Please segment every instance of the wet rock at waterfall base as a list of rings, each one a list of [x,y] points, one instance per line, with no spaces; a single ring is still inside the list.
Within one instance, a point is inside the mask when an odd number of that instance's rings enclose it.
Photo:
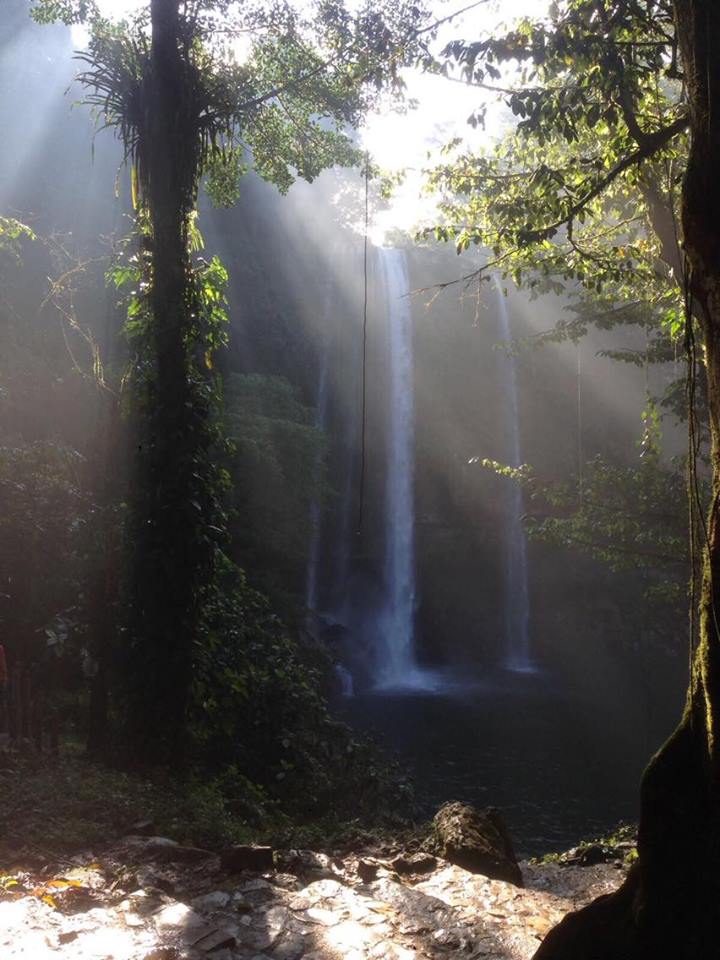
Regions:
[[[522,875],[515,856],[507,828],[499,812],[493,809],[480,812],[471,805],[452,801],[442,806],[433,820],[431,846],[433,852],[444,859],[473,873],[481,874],[491,879],[503,880],[523,887]]]
[[[568,851],[560,857],[558,863],[567,865],[590,866],[602,863],[624,862],[627,858],[631,857],[637,845],[631,841],[622,841],[614,843],[607,843],[601,842],[582,844]]]

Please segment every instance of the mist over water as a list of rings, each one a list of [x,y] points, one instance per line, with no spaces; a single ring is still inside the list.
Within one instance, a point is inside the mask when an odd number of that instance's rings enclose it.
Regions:
[[[432,817],[441,804],[451,799],[502,810],[520,857],[567,849],[582,839],[606,835],[617,823],[637,820],[640,776],[648,759],[672,727],[674,712],[667,707],[644,717],[642,702],[629,712],[624,702],[592,701],[549,674],[485,670],[484,676],[431,693],[419,691],[381,695],[364,693],[343,704],[343,715],[352,723],[372,731],[413,775],[423,816]]]

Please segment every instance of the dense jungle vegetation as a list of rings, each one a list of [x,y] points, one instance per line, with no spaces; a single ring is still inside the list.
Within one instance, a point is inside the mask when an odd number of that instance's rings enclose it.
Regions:
[[[34,158],[26,190],[0,189],[0,603],[7,836],[58,848],[93,842],[116,821],[146,814],[175,837],[210,846],[241,840],[327,844],[328,836],[410,830],[419,813],[406,773],[370,739],[338,718],[338,648],[348,640],[338,623],[323,632],[307,607],[307,568],[318,512],[338,501],[336,450],[307,371],[318,364],[289,303],[305,299],[311,314],[341,295],[368,308],[368,209],[392,187],[357,135],[373,111],[413,109],[404,85],[409,68],[477,88],[479,105],[468,123],[481,129],[496,99],[504,108],[501,133],[478,148],[458,136],[432,159],[424,183],[439,205],[415,238],[403,233],[397,246],[431,251],[448,244],[463,256],[454,278],[439,287],[507,288],[563,297],[563,319],[508,346],[516,354],[580,342],[596,330],[621,334],[608,359],[645,370],[645,408],[638,454],[630,463],[602,454],[554,469],[469,455],[500,483],[521,485],[525,530],[547,550],[585,557],[630,596],[651,648],[689,646],[689,687],[679,727],[648,764],[642,786],[637,860],[620,890],[569,916],[545,938],[536,955],[543,960],[706,959],[718,952],[720,881],[720,631],[716,616],[720,562],[720,190],[715,172],[720,150],[720,9],[710,0],[563,0],[489,33],[478,1],[477,36],[436,44],[459,12],[411,0],[366,4],[151,0],[117,19],[93,0],[5,0],[0,13],[0,51],[28,28],[50,45],[82,26],[88,43],[76,56],[75,117],[51,120],[89,135],[72,149],[97,154],[104,172],[112,138],[120,145],[118,176],[86,190],[115,209],[112,236],[78,228],[74,215],[83,198],[55,196],[53,179],[80,155]],[[325,241],[339,249],[357,239],[342,215],[359,220],[362,255],[328,293],[293,279],[305,235],[265,252],[265,276],[256,275],[251,257],[263,202],[274,219],[296,181],[314,182],[331,169],[350,198]],[[381,482],[366,467],[366,409],[376,388],[362,367],[362,443],[344,437],[360,505],[357,566],[362,568],[373,521],[362,518],[364,492]],[[219,233],[212,206],[234,208],[237,258],[225,264],[212,246]],[[71,82],[43,51],[32,66],[34,91]],[[686,451],[672,459],[662,449],[662,426],[673,422],[690,437]],[[59,829],[28,818],[35,793],[43,811],[57,802]],[[43,753],[60,754],[61,792],[43,763]],[[651,368],[681,364],[656,392]],[[269,332],[248,336],[251,312],[267,318]],[[9,108],[24,92],[11,79],[0,93]],[[22,146],[8,138],[1,149],[11,155]]]

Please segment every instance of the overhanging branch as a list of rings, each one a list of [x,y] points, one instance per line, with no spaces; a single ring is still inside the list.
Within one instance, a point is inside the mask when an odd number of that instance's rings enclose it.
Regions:
[[[587,206],[593,200],[601,194],[620,176],[629,169],[652,157],[688,127],[689,121],[688,116],[681,116],[670,125],[645,137],[642,146],[623,158],[589,189],[582,198],[570,206],[563,217],[548,225],[535,229],[525,228],[518,233],[518,244],[523,247],[552,238],[561,227],[569,225]]]

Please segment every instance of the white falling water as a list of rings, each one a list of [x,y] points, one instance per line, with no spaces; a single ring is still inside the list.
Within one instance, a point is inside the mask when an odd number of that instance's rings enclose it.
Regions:
[[[311,526],[306,575],[306,608],[309,613],[316,613],[318,609],[318,595],[321,532],[321,510],[318,499],[314,497],[310,506],[310,520]],[[325,432],[327,424],[328,400],[327,396],[328,366],[328,350],[326,345],[323,353],[323,357],[317,391],[314,425],[317,430]],[[316,476],[320,474],[321,463],[320,454],[315,467]]]
[[[386,545],[384,579],[384,601],[379,620],[376,673],[378,686],[422,686],[422,675],[416,663],[414,647],[415,575],[414,552],[414,418],[412,328],[406,255],[402,249],[380,248],[379,254],[387,314],[389,366],[389,418],[387,435],[388,457],[385,496],[385,527]]]
[[[341,664],[336,664],[335,669],[335,673],[339,686],[340,695],[346,698],[350,698],[354,696],[354,682],[351,673]]]
[[[505,585],[505,665],[507,669],[519,672],[529,672],[534,668],[530,660],[529,637],[529,595],[527,549],[526,538],[522,523],[524,504],[522,489],[517,483],[508,483],[508,515],[505,531],[506,542]],[[515,357],[510,357],[503,362],[504,378],[504,393],[505,425],[509,441],[507,455],[511,467],[519,467],[522,463]],[[502,338],[506,341],[511,339],[507,302],[497,277],[495,281],[496,298]]]

